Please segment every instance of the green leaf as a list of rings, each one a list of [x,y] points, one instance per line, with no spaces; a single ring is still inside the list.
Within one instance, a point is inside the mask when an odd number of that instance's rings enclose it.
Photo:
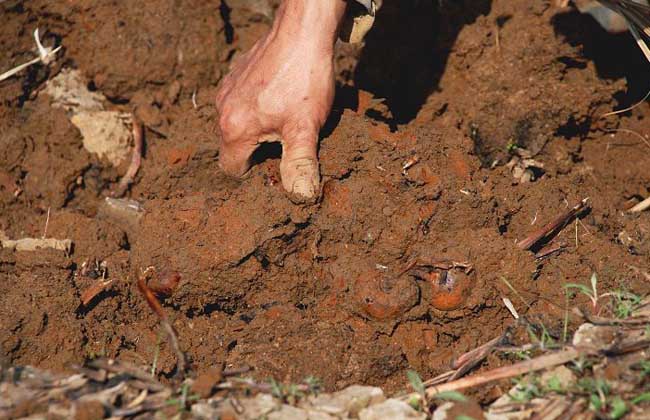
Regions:
[[[445,391],[439,393],[435,395],[434,396],[435,399],[458,402],[466,402],[467,398],[462,394],[456,391]]]
[[[412,370],[408,370],[406,373],[409,381],[412,387],[417,393],[424,394],[425,390],[425,387],[423,382],[419,374],[416,372]]]
[[[650,402],[650,392],[646,392],[639,395],[633,399],[632,398],[631,403],[635,405],[638,404],[645,402]]]
[[[272,377],[269,381],[271,386],[271,393],[275,398],[282,399],[284,398],[284,393],[281,384],[274,379]]]
[[[599,395],[594,393],[590,395],[590,406],[591,406],[593,410],[598,412],[601,410],[602,406],[602,402],[599,396]]]
[[[564,388],[560,380],[557,376],[553,376],[548,380],[547,385],[547,389],[550,391],[558,393],[562,393],[564,392]]]
[[[586,285],[573,283],[568,283],[564,285],[565,289],[577,289],[582,293],[590,297],[593,297],[593,292]]]
[[[455,420],[476,420],[475,418],[467,415],[462,414],[457,416],[456,416]]]
[[[609,415],[611,419],[616,420],[620,419],[627,413],[628,409],[626,404],[624,400],[618,396],[611,399],[611,409]]]
[[[593,296],[596,297],[598,296],[597,290],[597,286],[598,280],[596,273],[594,272],[591,277],[591,284],[593,292]]]
[[[408,403],[412,408],[418,411],[420,411],[421,408],[420,403],[420,397],[414,395],[409,399]]]

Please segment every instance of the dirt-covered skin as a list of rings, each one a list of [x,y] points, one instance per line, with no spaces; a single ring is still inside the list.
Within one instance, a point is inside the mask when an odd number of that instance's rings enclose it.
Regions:
[[[619,127],[645,135],[650,111],[646,103],[623,115],[597,119],[604,112],[636,102],[649,86],[638,75],[647,69],[628,34],[609,38],[586,16],[556,10],[546,2],[501,0],[470,2],[401,2],[403,9],[386,2],[364,49],[340,45],[336,54],[338,89],[332,114],[320,136],[322,195],[317,205],[294,206],[280,184],[278,148],[264,147],[246,180],[232,180],[219,171],[213,107],[217,83],[235,55],[249,48],[271,24],[252,1],[182,3],[160,0],[145,6],[126,3],[11,1],[0,3],[0,62],[13,66],[33,57],[31,31],[40,26],[48,46],[55,40],[66,47],[59,61],[48,69],[38,65],[0,85],[0,228],[9,238],[42,237],[49,208],[48,237],[73,239],[75,248],[69,257],[54,251],[20,252],[0,250],[0,350],[8,362],[58,369],[102,354],[150,365],[160,340],[157,321],[138,292],[134,282],[145,267],[181,274],[180,285],[163,303],[196,372],[215,365],[252,366],[256,377],[297,382],[309,374],[320,378],[328,390],[354,383],[380,384],[395,390],[405,387],[405,369],[415,369],[425,378],[446,370],[453,357],[495,337],[513,322],[501,299],[508,296],[520,312],[561,335],[566,282],[584,283],[597,271],[601,290],[624,287],[645,294],[650,289],[642,274],[650,269],[650,216],[623,213],[631,202],[650,195],[650,146],[629,131],[606,132]],[[101,211],[102,196],[127,168],[113,168],[84,150],[79,132],[39,88],[63,66],[80,68],[93,88],[108,96],[113,109],[136,112],[146,125],[146,155],[129,197],[142,201],[146,212],[138,224],[130,224]],[[581,221],[566,228],[555,243],[565,243],[565,251],[540,261],[514,244],[586,196],[593,208]],[[512,145],[528,148],[545,168],[536,182],[519,185],[506,165]],[[112,285],[84,308],[79,294],[97,280],[80,274],[83,261],[105,260]],[[438,275],[419,277],[405,269],[415,261],[428,262],[440,260],[471,263],[469,275],[455,268],[442,286]],[[157,367],[166,375],[173,373],[174,356],[163,343]],[[417,17],[418,25],[394,25],[391,18],[402,12]],[[484,366],[497,367],[502,360],[493,355]],[[588,305],[583,297],[576,297],[571,305]],[[515,288],[524,301],[510,291],[503,278]]]

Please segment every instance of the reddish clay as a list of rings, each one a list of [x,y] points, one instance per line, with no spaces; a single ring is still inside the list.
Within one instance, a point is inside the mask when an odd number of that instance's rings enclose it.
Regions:
[[[0,229],[11,239],[43,236],[48,207],[52,207],[47,237],[74,240],[74,253],[0,251],[0,346],[8,363],[58,369],[101,355],[150,362],[159,348],[159,372],[173,373],[176,358],[168,346],[156,346],[159,321],[127,278],[151,265],[177,270],[183,277],[164,309],[174,321],[180,343],[198,373],[217,363],[251,367],[257,381],[271,377],[295,383],[312,374],[330,391],[356,383],[386,386],[387,392],[403,390],[409,363],[426,379],[443,372],[453,355],[467,351],[501,334],[510,315],[501,303],[501,277],[531,299],[530,315],[543,315],[548,326],[562,325],[562,310],[550,311],[548,302],[565,302],[563,283],[586,283],[595,269],[603,291],[622,287],[645,296],[649,286],[643,276],[650,252],[650,219],[646,213],[631,217],[621,212],[623,202],[648,196],[650,155],[645,144],[627,132],[605,133],[588,124],[590,118],[632,103],[644,95],[625,80],[643,80],[646,62],[629,37],[610,37],[585,16],[525,0],[496,0],[465,8],[466,2],[446,2],[436,13],[444,15],[433,39],[429,23],[436,3],[409,1],[410,7],[387,6],[362,49],[339,45],[336,64],[350,70],[336,74],[341,85],[362,89],[386,101],[373,106],[371,94],[359,93],[359,114],[340,94],[319,146],[322,180],[332,182],[320,206],[293,206],[281,190],[278,155],[260,159],[244,180],[227,179],[217,166],[215,87],[231,63],[268,30],[270,20],[251,13],[242,0],[230,1],[227,25],[213,2],[150,0],[145,8],[134,2],[31,2],[0,2],[7,17],[0,26],[0,59],[8,68],[33,55],[32,25],[47,28],[46,43],[66,46],[51,66],[37,66],[0,83]],[[101,192],[125,171],[85,151],[80,132],[43,92],[42,84],[72,62],[98,91],[110,98],[105,108],[127,113],[137,106],[150,108],[143,164],[128,194],[146,209],[136,226],[99,211]],[[571,204],[587,196],[593,199],[593,211],[574,226],[559,235],[567,251],[539,262],[513,245]],[[433,280],[392,279],[388,272],[417,254],[469,259],[480,275],[466,279],[460,270],[447,268],[462,287],[446,289]],[[79,311],[79,295],[94,282],[74,272],[89,257],[106,261],[111,287]],[[507,164],[513,143],[530,150],[546,172],[533,183],[515,184]],[[606,121],[633,131],[646,133],[650,109],[641,106]],[[394,334],[414,338],[426,327],[423,340],[409,339],[418,349],[403,349]],[[634,247],[611,240],[623,233],[635,240]],[[403,164],[416,154],[420,160],[403,174]],[[495,43],[496,20],[510,16],[498,30],[500,44]],[[409,26],[394,16],[407,10]],[[157,92],[176,90],[182,88],[168,100]],[[580,294],[570,304],[589,305]],[[374,269],[376,262],[390,266],[388,271]],[[450,314],[432,308],[462,308]]]
[[[156,275],[152,276],[148,283],[149,288],[159,297],[166,297],[171,296],[177,287],[181,279],[181,276],[178,272],[165,270],[160,273]]]
[[[426,280],[431,284],[432,290],[432,294],[430,299],[430,303],[433,308],[444,311],[449,311],[457,309],[463,305],[467,298],[470,292],[469,285],[469,276],[457,270],[436,270],[431,272],[426,276]]]
[[[377,271],[368,271],[357,278],[355,285],[355,296],[363,312],[367,315],[377,320],[384,320],[395,319],[410,309],[416,304],[419,293],[419,289],[411,279],[405,276],[394,279],[389,278],[382,273]]]

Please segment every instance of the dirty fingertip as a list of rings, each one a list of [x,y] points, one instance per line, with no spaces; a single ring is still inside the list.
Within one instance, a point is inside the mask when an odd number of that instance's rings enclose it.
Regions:
[[[290,199],[294,202],[301,203],[307,203],[315,201],[318,197],[319,193],[320,180],[318,164],[315,160],[307,158],[302,158],[291,162],[285,165],[281,165],[281,170],[282,182],[285,189],[289,194]]]

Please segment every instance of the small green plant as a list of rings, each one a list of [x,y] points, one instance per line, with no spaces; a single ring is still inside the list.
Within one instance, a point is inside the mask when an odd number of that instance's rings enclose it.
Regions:
[[[283,400],[284,398],[284,394],[282,384],[281,384],[273,378],[269,378],[269,383],[271,387],[271,392],[272,396],[278,399]]]
[[[276,398],[288,404],[293,405],[297,404],[299,401],[307,395],[317,395],[320,390],[320,381],[317,377],[309,376],[304,379],[303,384],[296,384],[294,383],[285,385],[272,378],[268,380],[270,387],[271,395]]]
[[[510,139],[507,144],[506,147],[506,149],[509,154],[513,154],[518,147],[519,147],[517,143],[512,139]]]
[[[637,405],[646,402],[650,402],[650,392],[645,392],[632,399],[631,402],[632,404]]]
[[[625,319],[631,316],[635,310],[639,307],[643,298],[633,293],[618,290],[609,294],[614,297],[613,311],[615,316],[620,319]]]
[[[511,399],[515,402],[523,403],[528,402],[535,398],[540,397],[544,394],[543,393],[539,384],[539,376],[534,376],[531,378],[513,380],[516,385],[513,391],[509,395]]]
[[[573,361],[569,367],[576,372],[580,374],[582,374],[593,366],[593,362],[594,361],[589,358],[584,356],[580,356],[579,358]]]
[[[321,380],[316,377],[310,375],[305,378],[303,382],[308,386],[309,393],[314,395],[318,395],[321,390]]]
[[[562,383],[558,377],[556,376],[552,376],[547,382],[545,388],[546,391],[553,392],[560,394],[562,394],[566,391]]]
[[[462,393],[455,391],[446,391],[438,393],[433,397],[436,399],[445,401],[462,402],[467,402],[467,397],[465,397]]]
[[[569,293],[567,289],[565,289],[565,307],[563,323],[562,339],[562,343],[567,343],[568,334],[569,314]]]
[[[198,401],[200,398],[200,396],[195,394],[189,396],[189,391],[190,385],[187,383],[182,383],[180,391],[180,396],[177,398],[171,398],[165,401],[165,404],[169,406],[175,406],[179,413],[186,411],[188,407],[188,403]]]
[[[626,402],[618,395],[611,400],[610,405],[609,417],[613,420],[617,420],[620,419],[627,413],[628,409]]]
[[[644,378],[648,376],[650,376],[650,360],[644,360],[634,364],[632,367],[635,371],[636,370],[640,371],[641,377]]]
[[[514,356],[522,360],[529,360],[531,357],[531,351],[529,350],[520,350],[513,352]]]
[[[563,286],[568,290],[571,289],[577,289],[581,293],[589,298],[592,303],[592,308],[594,312],[598,312],[598,304],[599,298],[597,286],[598,280],[596,273],[593,273],[590,282],[591,288],[587,286],[582,284],[572,283],[568,283]]]
[[[418,395],[418,397],[414,397],[409,400],[409,404],[416,410],[421,410],[428,405],[426,402],[426,388],[420,376],[417,372],[409,369],[406,373],[408,381],[413,389]]]
[[[155,377],[157,369],[157,365],[159,357],[161,345],[162,331],[160,331],[157,337],[156,346],[155,344],[153,359],[151,367],[151,377]]]
[[[542,350],[556,348],[557,346],[555,340],[549,332],[545,325],[541,323],[538,325],[527,324],[527,331],[532,342],[537,343]],[[536,332],[535,329],[540,330],[539,336]]]
[[[578,381],[577,385],[578,391],[588,395],[590,410],[597,412],[602,412],[607,406],[607,398],[610,392],[610,387],[607,382],[601,379],[587,378],[583,378]]]

